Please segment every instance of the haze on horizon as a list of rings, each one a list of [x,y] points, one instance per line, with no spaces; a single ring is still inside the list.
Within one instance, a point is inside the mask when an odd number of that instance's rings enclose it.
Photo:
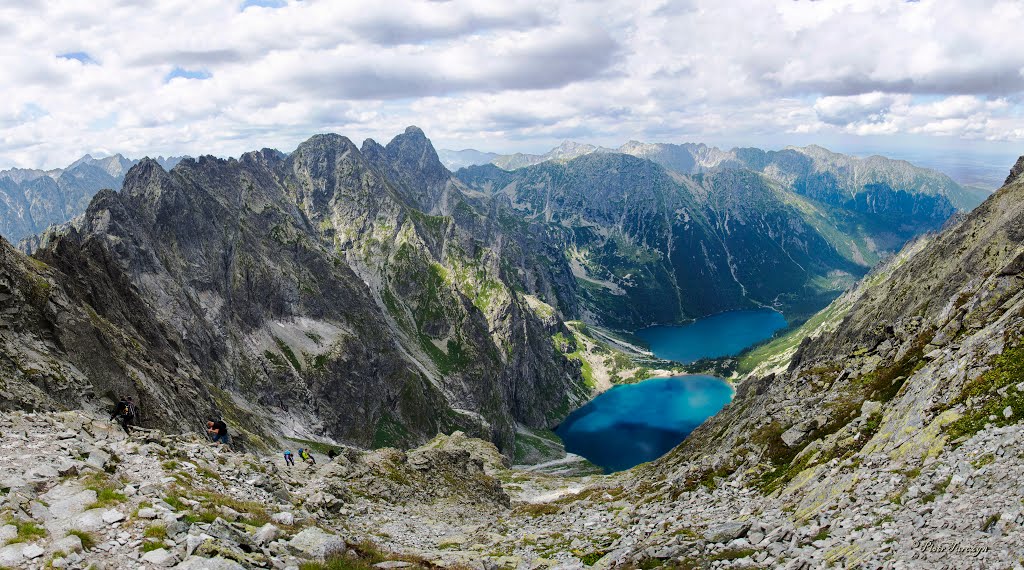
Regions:
[[[566,139],[614,147],[631,140],[772,148],[813,143],[853,154],[881,153],[939,168],[945,157],[1008,166],[1024,146],[1024,51],[1007,48],[1024,24],[1024,4],[1006,0],[893,2],[879,0],[716,2],[710,0],[498,3],[466,0],[436,1],[401,0],[372,4],[287,0],[175,0],[144,8],[103,0],[88,4],[67,1],[0,4],[0,30],[15,49],[1,57],[0,167],[62,167],[84,154],[233,156],[262,146],[289,150],[315,132],[339,132],[358,142],[368,136],[384,142],[410,124],[420,125],[438,148],[542,153]]]

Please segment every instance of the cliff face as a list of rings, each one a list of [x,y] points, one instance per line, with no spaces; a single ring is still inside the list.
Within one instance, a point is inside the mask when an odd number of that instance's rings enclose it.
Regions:
[[[41,312],[52,304],[50,290],[74,311],[91,317],[94,328],[125,346],[87,350],[82,343],[95,342],[96,332],[63,321],[65,311],[55,309],[42,328],[36,315],[26,318],[22,333],[41,336],[46,328],[60,341],[44,346],[34,360],[95,365],[70,390],[100,381],[93,396],[137,394],[152,424],[178,429],[216,409],[254,441],[279,430],[296,437],[323,435],[362,445],[412,445],[440,432],[461,429],[511,448],[517,424],[548,428],[585,397],[577,365],[564,360],[548,339],[561,325],[550,318],[543,322],[524,301],[522,278],[532,267],[511,268],[504,260],[533,260],[528,239],[506,239],[461,194],[418,129],[411,129],[369,159],[343,136],[315,136],[287,157],[269,149],[227,161],[206,157],[184,160],[169,173],[152,160],[139,163],[127,174],[122,192],[103,191],[93,199],[79,230],[55,237],[31,261],[7,250],[5,269],[12,274],[33,269],[51,288],[36,287]],[[436,200],[452,202],[456,216],[432,216],[415,207]],[[9,405],[32,405],[28,397],[12,392]],[[28,371],[11,381],[31,393]],[[10,297],[5,307],[24,300]]]

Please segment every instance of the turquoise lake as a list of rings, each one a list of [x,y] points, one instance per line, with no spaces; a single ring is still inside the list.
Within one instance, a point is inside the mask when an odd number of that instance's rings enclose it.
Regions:
[[[733,397],[733,389],[727,382],[711,376],[690,375],[670,378],[654,378],[635,384],[614,387],[574,412],[555,430],[569,452],[581,455],[608,472],[620,471],[659,457],[680,443],[699,425],[722,409]],[[787,323],[782,314],[768,309],[727,312],[700,319],[686,325],[649,327],[634,333],[649,344],[651,351],[659,358],[688,364],[700,359],[734,355],[751,346],[772,337],[775,332],[786,327]]]
[[[699,319],[691,323],[675,326],[655,326],[639,330],[635,334],[647,342],[656,357],[686,364],[704,358],[713,358],[735,355],[750,346],[771,338],[775,332],[786,327],[787,322],[781,313],[768,309],[758,309],[726,312]]]
[[[636,384],[615,386],[568,416],[556,430],[567,451],[583,456],[609,473],[623,470],[659,457],[673,448],[706,419],[716,413],[730,401],[734,391],[727,382],[710,376],[689,375],[669,378],[654,378]]]

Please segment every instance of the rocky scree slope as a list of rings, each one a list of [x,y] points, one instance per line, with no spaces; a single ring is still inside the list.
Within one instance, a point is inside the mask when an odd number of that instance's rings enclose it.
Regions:
[[[312,138],[288,156],[269,150],[245,154],[238,160],[186,159],[169,172],[148,159],[130,169],[121,192],[100,191],[86,212],[81,228],[55,237],[32,258],[22,258],[4,244],[5,312],[25,317],[3,321],[9,406],[37,407],[51,383],[98,401],[125,394],[136,395],[148,425],[184,430],[210,413],[223,414],[236,433],[251,444],[273,442],[267,436],[325,437],[367,446],[414,445],[441,431],[462,429],[511,449],[517,426],[549,427],[586,396],[577,364],[562,358],[548,338],[565,327],[548,313],[541,318],[523,296],[558,279],[534,259],[536,242],[505,237],[461,194],[454,181],[437,178],[445,172],[422,132],[412,127],[380,152],[371,140],[366,143],[368,158],[346,138],[329,134]],[[432,216],[414,207],[416,200],[448,195],[438,209],[452,214]],[[72,399],[57,397],[49,405],[74,406]],[[526,284],[519,273],[535,277]],[[508,262],[523,261],[516,271]]]
[[[605,476],[564,478],[510,470],[494,445],[456,433],[407,452],[387,448],[370,452],[343,447],[335,460],[286,467],[280,457],[237,453],[197,438],[141,429],[129,438],[118,427],[80,412],[42,413],[9,412],[1,415],[3,465],[0,469],[0,561],[6,567],[242,569],[247,568],[499,568],[801,568],[846,567],[967,568],[1016,567],[1024,545],[1019,487],[1024,480],[1024,458],[1015,447],[1023,426],[987,427],[934,457],[917,473],[864,462],[840,509],[809,516],[793,509],[788,496],[711,478],[685,488],[641,478],[651,470]]]

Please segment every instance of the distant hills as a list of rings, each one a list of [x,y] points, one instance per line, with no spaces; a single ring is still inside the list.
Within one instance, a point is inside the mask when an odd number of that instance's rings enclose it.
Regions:
[[[948,176],[932,169],[918,167],[906,161],[876,156],[861,158],[832,152],[820,146],[788,147],[779,151],[766,151],[756,148],[738,148],[724,150],[698,143],[672,144],[631,141],[615,149],[568,141],[543,154],[518,153],[503,155],[472,150],[457,151],[441,150],[439,156],[444,164],[453,171],[472,165],[493,164],[505,170],[513,170],[549,161],[567,161],[591,153],[621,153],[651,160],[674,172],[690,175],[718,170],[746,168],[761,172],[782,183],[793,184],[801,179],[820,178],[822,184],[829,184],[831,178],[837,178],[836,183],[856,195],[858,185],[871,182],[883,182],[897,189],[911,189],[915,192],[945,195],[958,210],[969,210],[981,203],[990,193],[978,187],[961,185]]]
[[[49,170],[29,169],[13,169],[0,171],[0,234],[13,243],[42,232],[51,225],[62,224],[83,213],[94,195],[103,188],[120,189],[126,173],[139,161],[116,154],[108,157],[97,158],[87,155],[77,160],[67,167]],[[158,157],[157,161],[165,168],[170,169],[180,161],[183,157]]]

